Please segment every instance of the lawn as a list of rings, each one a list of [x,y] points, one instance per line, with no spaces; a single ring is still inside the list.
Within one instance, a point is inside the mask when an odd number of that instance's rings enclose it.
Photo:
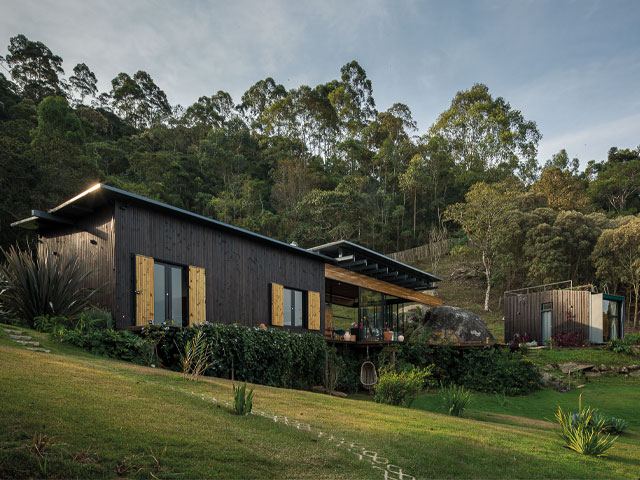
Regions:
[[[640,364],[640,357],[628,355],[619,354],[601,347],[592,348],[555,348],[552,350],[546,349],[528,349],[527,356],[540,366],[570,362],[585,364],[592,364],[598,366],[604,364],[608,366],[618,366],[636,364]]]
[[[521,409],[506,414],[523,419],[506,424],[504,418],[492,418],[490,408],[481,406],[480,395],[468,418],[454,418],[416,408],[408,409],[383,405],[357,399],[342,399],[315,393],[256,386],[255,408],[273,415],[237,417],[219,403],[232,400],[232,382],[218,378],[195,383],[184,379],[180,374],[100,358],[49,342],[52,354],[29,352],[13,342],[0,330],[1,389],[0,394],[0,477],[117,477],[118,473],[135,478],[248,478],[384,478],[382,471],[371,468],[375,451],[381,469],[389,462],[415,478],[514,478],[637,478],[640,474],[640,454],[638,450],[638,419],[625,404],[637,403],[638,383],[621,384],[605,398],[607,383],[603,380],[603,390],[592,390],[594,397],[609,399],[619,415],[632,422],[631,433],[622,437],[605,458],[583,457],[564,448],[551,427],[528,423],[524,419],[553,417],[554,397],[534,396],[506,400]],[[54,439],[45,465],[28,449],[36,432]],[[417,404],[425,409],[434,396],[427,396]],[[591,390],[591,384],[585,390],[585,398]],[[576,401],[568,394],[567,403]],[[340,445],[339,438],[348,440]]]

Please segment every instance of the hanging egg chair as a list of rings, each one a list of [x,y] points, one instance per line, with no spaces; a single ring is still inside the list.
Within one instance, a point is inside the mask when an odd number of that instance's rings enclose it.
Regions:
[[[377,384],[378,380],[376,369],[374,364],[370,361],[365,361],[361,367],[361,383],[365,389],[370,390],[373,386]]]

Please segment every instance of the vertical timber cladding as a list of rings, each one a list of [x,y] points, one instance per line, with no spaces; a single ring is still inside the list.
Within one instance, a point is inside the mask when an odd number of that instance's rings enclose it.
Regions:
[[[248,238],[206,223],[132,203],[117,201],[115,211],[115,225],[117,238],[116,259],[116,325],[120,328],[135,325],[134,281],[135,277],[133,257],[137,254],[185,267],[196,266],[205,268],[206,321],[218,323],[236,323],[255,326],[261,323],[271,324],[271,283],[307,291],[320,292],[320,298],[324,298],[324,262],[294,253],[285,248],[277,247],[259,239]],[[324,311],[319,322],[324,326]]]
[[[141,255],[135,255],[135,278],[136,312],[135,314],[136,326],[144,326],[154,321],[154,262],[152,258]]]
[[[205,269],[200,267],[189,266],[188,275],[188,304],[189,326],[192,326],[196,323],[201,323],[206,321],[206,282]]]
[[[97,305],[115,314],[115,302],[114,293],[116,281],[115,261],[114,256],[116,236],[113,205],[107,205],[90,214],[77,220],[75,225],[55,227],[55,231],[42,231],[40,238],[41,245],[46,245],[62,259],[66,260],[76,258],[80,260],[85,271],[91,271],[82,284],[82,288],[95,288],[99,289],[92,299]]]
[[[542,329],[541,308],[543,303],[552,303],[552,336],[556,337],[560,334],[577,331],[583,340],[589,340],[590,310],[590,291],[561,290],[548,291],[517,295],[513,295],[505,298],[505,342],[509,342],[515,334],[528,335],[540,344],[542,340]]]

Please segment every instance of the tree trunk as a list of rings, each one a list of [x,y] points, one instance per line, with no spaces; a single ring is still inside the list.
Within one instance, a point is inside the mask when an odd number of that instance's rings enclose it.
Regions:
[[[634,286],[634,318],[633,322],[634,328],[635,330],[637,326],[638,312],[638,295],[640,287],[640,284],[636,283]]]
[[[485,267],[485,274],[486,278],[487,286],[485,294],[485,298],[484,311],[489,312],[489,304],[491,285],[490,286],[491,270],[491,264],[486,256],[484,251],[482,255],[483,264]]]
[[[414,190],[414,203],[413,222],[413,235],[415,239],[416,229],[416,220],[417,200],[417,190],[418,189]]]

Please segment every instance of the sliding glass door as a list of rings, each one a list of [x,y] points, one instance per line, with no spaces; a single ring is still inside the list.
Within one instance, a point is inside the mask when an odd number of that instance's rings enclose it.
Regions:
[[[186,317],[187,295],[186,282],[186,273],[185,268],[173,265],[155,262],[154,267],[154,323],[158,325],[164,322],[170,325],[177,326],[182,326],[184,318]]]

